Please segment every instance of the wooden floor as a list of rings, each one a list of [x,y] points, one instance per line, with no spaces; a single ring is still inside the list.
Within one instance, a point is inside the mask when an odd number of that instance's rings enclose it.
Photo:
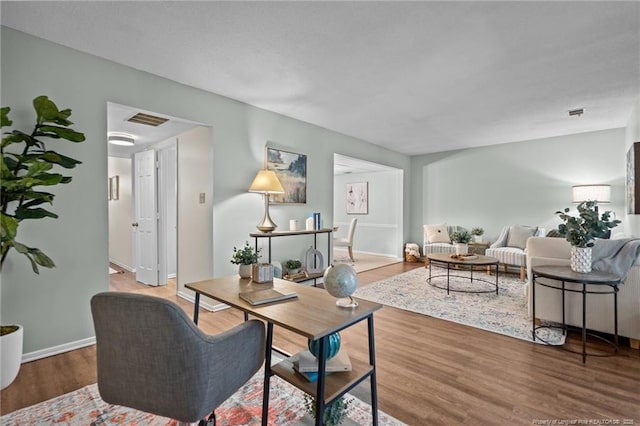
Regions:
[[[556,348],[539,345],[385,306],[375,316],[376,348],[378,372],[378,393],[380,409],[410,425],[523,425],[542,424],[544,420],[574,421],[578,424],[603,424],[640,425],[640,351],[624,346],[616,357],[590,358],[583,365],[579,356]],[[15,382],[0,394],[2,415],[96,382],[94,346],[24,364]],[[175,297],[175,287],[150,288],[132,282],[131,273],[112,275],[112,289],[154,294],[177,301],[191,317],[193,305]],[[239,312],[230,309],[218,313],[201,312],[199,326],[208,333],[215,333],[229,328],[243,320]],[[342,332],[343,344],[348,345],[350,356],[366,360],[367,348],[365,323]],[[359,284],[364,285],[423,265],[401,263],[359,274]],[[275,327],[274,345],[292,353],[307,345],[300,337]],[[604,423],[602,419],[613,419],[616,423]]]

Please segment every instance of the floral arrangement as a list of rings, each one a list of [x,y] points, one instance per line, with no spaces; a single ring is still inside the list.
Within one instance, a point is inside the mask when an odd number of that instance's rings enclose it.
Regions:
[[[452,242],[457,243],[467,244],[471,241],[472,237],[472,236],[468,231],[464,230],[460,231],[456,231],[452,233],[450,237],[452,241]]]
[[[475,227],[471,229],[471,235],[476,236],[482,236],[484,233],[484,229],[480,227]]]

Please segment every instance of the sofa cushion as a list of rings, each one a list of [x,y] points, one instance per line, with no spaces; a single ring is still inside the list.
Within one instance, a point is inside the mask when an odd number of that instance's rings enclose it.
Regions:
[[[435,225],[424,225],[425,231],[426,243],[451,243],[446,223]]]
[[[507,247],[514,247],[519,248],[524,250],[526,248],[526,244],[527,240],[535,234],[537,228],[528,227],[515,225],[510,227],[507,242]]]

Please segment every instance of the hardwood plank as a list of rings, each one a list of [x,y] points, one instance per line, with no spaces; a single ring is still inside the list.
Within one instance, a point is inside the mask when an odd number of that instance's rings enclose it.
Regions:
[[[640,352],[623,344],[617,357],[587,357],[587,364],[582,364],[580,356],[552,347],[534,344],[481,330],[385,306],[374,315],[376,347],[379,408],[409,425],[450,425],[454,424],[513,425],[531,425],[535,419],[578,420],[601,419],[630,420],[640,425]],[[0,393],[0,413],[4,414],[95,382],[95,347],[90,347],[24,364],[14,384]],[[156,294],[177,302],[191,318],[193,305],[175,296],[175,283],[166,287],[152,288],[134,283],[131,273],[111,275],[113,285],[120,290]],[[234,308],[214,313],[201,311],[199,325],[206,333],[216,333],[230,328],[243,320],[242,314]],[[342,333],[342,343],[348,347],[351,357],[362,362],[367,362],[366,324],[358,324]],[[358,274],[360,286],[365,285],[423,265],[419,263],[398,263]],[[274,345],[290,354],[306,348],[306,340],[291,332],[275,327]],[[570,335],[571,344],[579,344],[579,336]]]

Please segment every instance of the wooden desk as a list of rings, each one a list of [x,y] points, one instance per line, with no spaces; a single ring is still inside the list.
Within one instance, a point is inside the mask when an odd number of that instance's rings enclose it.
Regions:
[[[242,279],[236,275],[188,284],[185,287],[196,292],[194,316],[194,322],[198,322],[198,315],[200,295],[204,295],[229,305],[244,312],[246,316],[251,315],[266,321],[267,327],[265,361],[265,370],[262,424],[267,426],[270,376],[276,375],[307,393],[316,399],[317,425],[321,425],[322,414],[327,406],[370,376],[372,417],[374,426],[378,424],[373,313],[383,305],[359,299],[359,307],[346,309],[335,306],[336,299],[322,289],[301,285],[275,278],[273,284],[257,284],[248,279]],[[319,351],[323,356],[329,335],[347,328],[366,319],[368,324],[369,364],[352,359],[353,371],[325,376],[326,358],[319,358],[319,377],[317,383],[310,383],[295,372],[291,361],[287,359],[271,367],[271,358],[273,334],[273,326],[277,325],[312,340],[320,339]],[[269,287],[283,292],[296,291],[298,298],[257,306],[253,306],[238,297],[238,292]]]

